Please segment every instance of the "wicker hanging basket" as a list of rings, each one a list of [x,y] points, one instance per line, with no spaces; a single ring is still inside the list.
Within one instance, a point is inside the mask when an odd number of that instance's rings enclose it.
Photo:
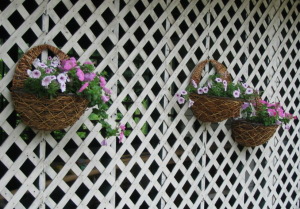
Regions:
[[[28,76],[27,73],[27,69],[31,69],[33,61],[45,50],[49,50],[51,51],[62,60],[69,57],[59,49],[50,45],[44,44],[35,47],[26,52],[19,61],[16,67],[15,73],[13,78],[12,97],[16,111],[20,114],[21,120],[28,126],[35,129],[48,131],[59,130],[63,129],[75,123],[84,112],[88,104],[88,100],[79,96],[67,94],[62,94],[53,99],[39,98],[32,94],[27,93],[22,90],[24,83]]]
[[[191,108],[193,113],[197,119],[203,122],[220,122],[227,119],[231,117],[238,117],[240,114],[240,108],[243,102],[241,99],[237,99],[222,97],[211,96],[207,95],[193,93],[189,95],[190,99],[195,102]],[[210,62],[214,67],[223,80],[227,80],[229,82],[233,81],[229,75],[225,66],[215,60],[204,60],[197,65],[192,74],[191,79],[198,83],[200,82],[201,78],[201,74],[206,64]]]
[[[246,147],[253,147],[258,146],[264,144],[273,136],[276,131],[278,127],[278,125],[265,126],[266,125],[255,123],[240,119],[238,120],[234,120],[232,124],[232,136],[233,138],[237,143]]]

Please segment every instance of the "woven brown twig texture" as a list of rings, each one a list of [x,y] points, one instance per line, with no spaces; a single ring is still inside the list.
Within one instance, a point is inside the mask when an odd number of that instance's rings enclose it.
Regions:
[[[194,101],[194,103],[192,107],[191,106],[192,111],[196,118],[203,122],[219,122],[227,119],[231,117],[238,117],[240,114],[240,109],[242,102],[241,100],[221,97],[217,97],[204,95],[195,94],[191,94],[190,99]]]
[[[232,124],[232,136],[233,138],[237,143],[246,147],[253,147],[258,146],[264,144],[273,136],[276,131],[278,127],[277,125],[267,126],[265,126],[261,124],[251,123],[244,120],[234,120]]]
[[[60,95],[54,99],[38,98],[34,95],[21,91],[28,76],[27,73],[27,69],[31,69],[33,61],[45,50],[50,50],[61,59],[67,59],[68,55],[64,54],[60,49],[46,44],[31,48],[20,60],[17,65],[13,79],[12,96],[15,109],[20,115],[23,122],[30,127],[39,130],[51,131],[63,129],[75,123],[84,112],[89,102],[85,98],[74,95]]]
[[[203,122],[220,122],[227,119],[231,117],[238,117],[240,113],[240,108],[243,101],[239,99],[235,99],[222,97],[208,96],[209,95],[190,94],[190,99],[195,102],[191,108],[193,113],[197,119]],[[193,80],[197,83],[199,83],[201,79],[203,70],[206,64],[211,63],[215,68],[217,73],[220,74],[222,79],[230,82],[232,81],[227,69],[224,65],[220,63],[215,60],[204,60],[197,65],[193,72],[191,76],[191,80]]]

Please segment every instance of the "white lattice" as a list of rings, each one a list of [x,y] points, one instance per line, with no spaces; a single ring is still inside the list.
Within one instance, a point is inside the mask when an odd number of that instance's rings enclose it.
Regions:
[[[294,120],[289,131],[280,129],[267,144],[253,148],[245,148],[235,143],[231,136],[230,120],[212,124],[197,121],[186,105],[178,105],[174,96],[175,92],[186,87],[189,82],[191,72],[197,63],[208,58],[213,58],[226,65],[234,80],[241,78],[258,89],[264,91],[262,97],[273,102],[281,102],[286,110],[299,115],[300,78],[299,45],[300,3],[296,0],[231,0],[227,1],[215,0],[117,0],[113,1],[79,0],[1,0],[0,7],[0,131],[0,208],[173,208],[300,208],[300,161],[299,122]],[[89,110],[71,127],[61,131],[47,132],[32,130],[20,122],[13,107],[10,94],[11,81],[17,61],[23,53],[32,47],[46,42],[60,48],[65,52],[82,60],[94,60],[98,72],[107,71],[109,76],[108,86],[114,89],[113,102],[108,112],[113,117],[118,112],[124,115],[121,123],[126,124],[128,134],[123,144],[118,144],[114,138],[109,139],[109,146],[101,147],[101,126],[91,119]]]

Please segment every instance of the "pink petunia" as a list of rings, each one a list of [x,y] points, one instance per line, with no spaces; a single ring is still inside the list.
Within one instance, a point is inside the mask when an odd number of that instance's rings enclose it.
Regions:
[[[89,86],[89,83],[87,82],[85,83],[84,83],[80,89],[79,88],[78,92],[82,92],[84,90]]]
[[[89,61],[87,61],[82,64],[89,65],[93,65],[93,62]]]
[[[104,95],[102,97],[101,95],[101,100],[105,103],[109,101],[110,98],[108,96]]]
[[[122,143],[123,141],[124,136],[124,132],[122,132],[124,131],[120,132],[119,139],[119,143]]]
[[[63,70],[68,71],[77,66],[77,62],[75,58],[73,57],[72,57],[68,60],[62,60],[61,62],[61,66]]]
[[[84,74],[84,81],[90,81],[94,80],[95,76],[96,78],[96,73],[88,73]]]
[[[125,131],[126,127],[124,124],[120,124],[120,126],[119,126],[122,131]]]
[[[100,81],[100,85],[101,87],[105,87],[106,83],[105,77],[101,76],[99,77]]]
[[[104,92],[109,95],[112,94],[112,90],[108,88],[104,87],[103,88]]]
[[[269,114],[269,116],[276,116],[277,114],[276,110],[274,109],[267,109],[267,110]]]
[[[80,81],[84,81],[85,75],[84,77],[84,72],[79,68],[77,68],[76,74],[78,78]]]

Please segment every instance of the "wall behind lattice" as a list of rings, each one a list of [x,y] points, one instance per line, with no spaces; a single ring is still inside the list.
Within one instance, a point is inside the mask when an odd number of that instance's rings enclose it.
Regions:
[[[226,65],[234,80],[242,79],[264,92],[262,97],[273,102],[281,102],[286,110],[299,115],[299,91],[300,5],[298,0],[163,0],[119,0],[111,1],[83,0],[1,0],[0,7],[0,145],[0,208],[173,208],[299,208],[300,149],[298,121],[292,121],[290,131],[280,129],[267,144],[253,148],[245,148],[235,143],[231,137],[230,120],[214,124],[198,122],[191,114],[187,106],[177,105],[174,92],[187,86],[191,72],[197,63],[208,58],[213,58]],[[71,127],[61,131],[47,132],[32,130],[20,122],[13,107],[10,92],[11,82],[16,64],[21,55],[33,46],[45,43],[61,48],[65,52],[82,60],[94,60],[98,72],[107,71],[109,76],[108,85],[114,89],[113,103],[108,112],[113,116],[118,112],[124,114],[121,123],[127,124],[127,137],[123,144],[118,144],[116,139],[109,139],[109,146],[104,147],[100,145],[103,138],[100,132],[101,126],[90,119],[90,109]]]

